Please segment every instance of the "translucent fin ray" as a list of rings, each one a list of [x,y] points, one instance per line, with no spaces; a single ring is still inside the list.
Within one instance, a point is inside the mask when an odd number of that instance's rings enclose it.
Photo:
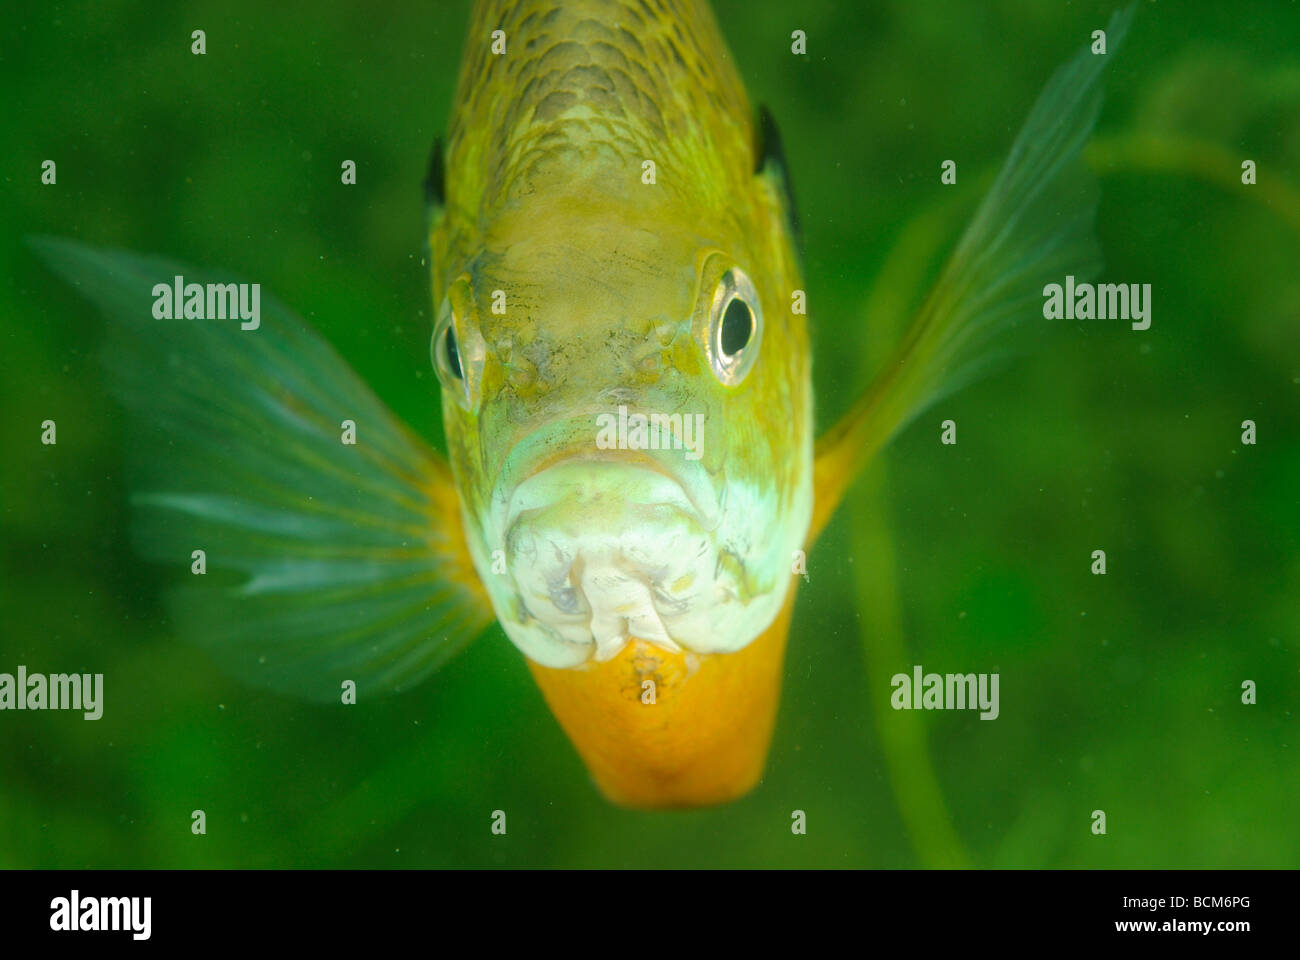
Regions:
[[[170,592],[169,603],[177,630],[242,679],[316,701],[338,701],[343,680],[355,680],[360,695],[405,689],[422,679],[481,632],[494,618],[469,558],[450,472],[444,461],[393,416],[327,343],[301,319],[268,296],[261,296],[259,328],[244,330],[237,319],[155,319],[152,292],[155,284],[237,282],[187,265],[50,238],[34,238],[32,244],[54,269],[103,310],[109,323],[104,348],[111,388],[127,411],[127,481],[132,493],[134,540],[143,556],[175,568],[184,584]],[[207,574],[191,575],[192,550],[205,551]],[[341,443],[343,420],[356,422],[356,445]]]
[[[1000,171],[903,338],[882,371],[843,418],[818,441],[815,465],[815,505],[810,541],[821,531],[859,471],[896,432],[941,398],[966,385],[1011,351],[1025,349],[1033,321],[1041,319],[1042,288],[1070,273],[1082,281],[1096,275],[1102,262],[1092,229],[1098,194],[1095,180],[1080,157],[1103,103],[1101,77],[1128,28],[1134,7],[1113,14],[1107,28],[1107,54],[1094,54],[1086,46],[1057,71],[1039,96]]]

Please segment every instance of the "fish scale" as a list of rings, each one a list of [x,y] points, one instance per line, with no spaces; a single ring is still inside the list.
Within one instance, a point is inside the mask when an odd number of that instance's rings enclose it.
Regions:
[[[752,121],[743,89],[730,59],[704,53],[723,48],[708,5],[689,3],[654,6],[637,2],[592,2],[562,4],[478,2],[472,16],[447,149],[448,203],[472,219],[489,215],[494,206],[527,198],[553,178],[571,175],[578,170],[626,170],[628,162],[653,159],[663,173],[662,186],[686,200],[707,202],[726,195],[728,187],[746,183],[752,170]],[[506,54],[491,53],[492,31],[505,31]]]

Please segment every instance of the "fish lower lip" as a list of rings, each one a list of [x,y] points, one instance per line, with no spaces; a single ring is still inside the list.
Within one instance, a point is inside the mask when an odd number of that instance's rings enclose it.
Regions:
[[[718,554],[713,537],[681,483],[669,473],[628,457],[568,457],[536,472],[512,491],[505,514],[501,546],[518,608],[525,611],[524,621],[535,621],[569,642],[589,645],[597,662],[616,656],[634,637],[675,653],[682,650],[673,634],[678,617],[706,610],[715,597]]]

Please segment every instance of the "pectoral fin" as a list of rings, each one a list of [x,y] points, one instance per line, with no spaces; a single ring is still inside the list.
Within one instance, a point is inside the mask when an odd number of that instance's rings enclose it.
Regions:
[[[249,682],[315,700],[338,700],[342,682],[353,680],[360,695],[401,690],[419,681],[482,631],[493,619],[490,604],[473,569],[461,526],[458,500],[447,464],[394,417],[319,335],[271,297],[260,297],[260,325],[243,330],[238,319],[155,319],[152,289],[180,275],[188,283],[231,282],[231,278],[168,261],[42,237],[32,243],[50,265],[104,311],[108,321],[105,350],[111,388],[127,410],[126,461],[137,547],[145,556],[178,571],[170,605],[178,633],[206,648],[218,662]],[[343,443],[345,419],[355,424],[355,444]],[[197,573],[196,550],[204,552],[205,573]]]
[[[1100,269],[1100,254],[1092,232],[1098,189],[1079,156],[1101,109],[1103,68],[1116,51],[1134,13],[1131,7],[1113,15],[1107,29],[1109,54],[1094,55],[1087,46],[1054,74],[1035,104],[994,183],[890,360],[845,416],[817,442],[814,475],[814,513],[808,542],[822,530],[860,470],[894,434],[937,400],[971,382],[1009,351],[1022,346],[1031,325],[1042,324],[1042,289],[1069,274],[1085,281]]]

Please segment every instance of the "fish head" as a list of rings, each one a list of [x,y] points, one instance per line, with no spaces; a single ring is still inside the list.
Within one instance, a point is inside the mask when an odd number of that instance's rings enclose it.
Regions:
[[[735,215],[705,224],[683,214],[671,192],[640,185],[611,197],[589,182],[542,192],[546,199],[502,211],[484,233],[477,252],[449,277],[437,311],[431,351],[444,390],[444,423],[472,557],[506,634],[530,661],[548,668],[569,668],[612,660],[636,642],[674,654],[725,654],[744,649],[778,617],[790,586],[792,553],[801,547],[811,511],[812,430],[807,345],[802,316],[791,311],[793,275],[769,243]]]
[[[671,807],[724,802],[750,790],[761,774],[774,720],[794,586],[792,555],[803,547],[811,516],[813,451],[810,364],[789,197],[707,3],[654,8],[628,0],[604,4],[477,4],[443,162],[431,163],[435,321],[432,350],[443,388],[445,431],[470,554],[504,631],[521,652],[549,706],[607,797],[630,807]],[[481,39],[497,28],[510,44],[493,52]]]

